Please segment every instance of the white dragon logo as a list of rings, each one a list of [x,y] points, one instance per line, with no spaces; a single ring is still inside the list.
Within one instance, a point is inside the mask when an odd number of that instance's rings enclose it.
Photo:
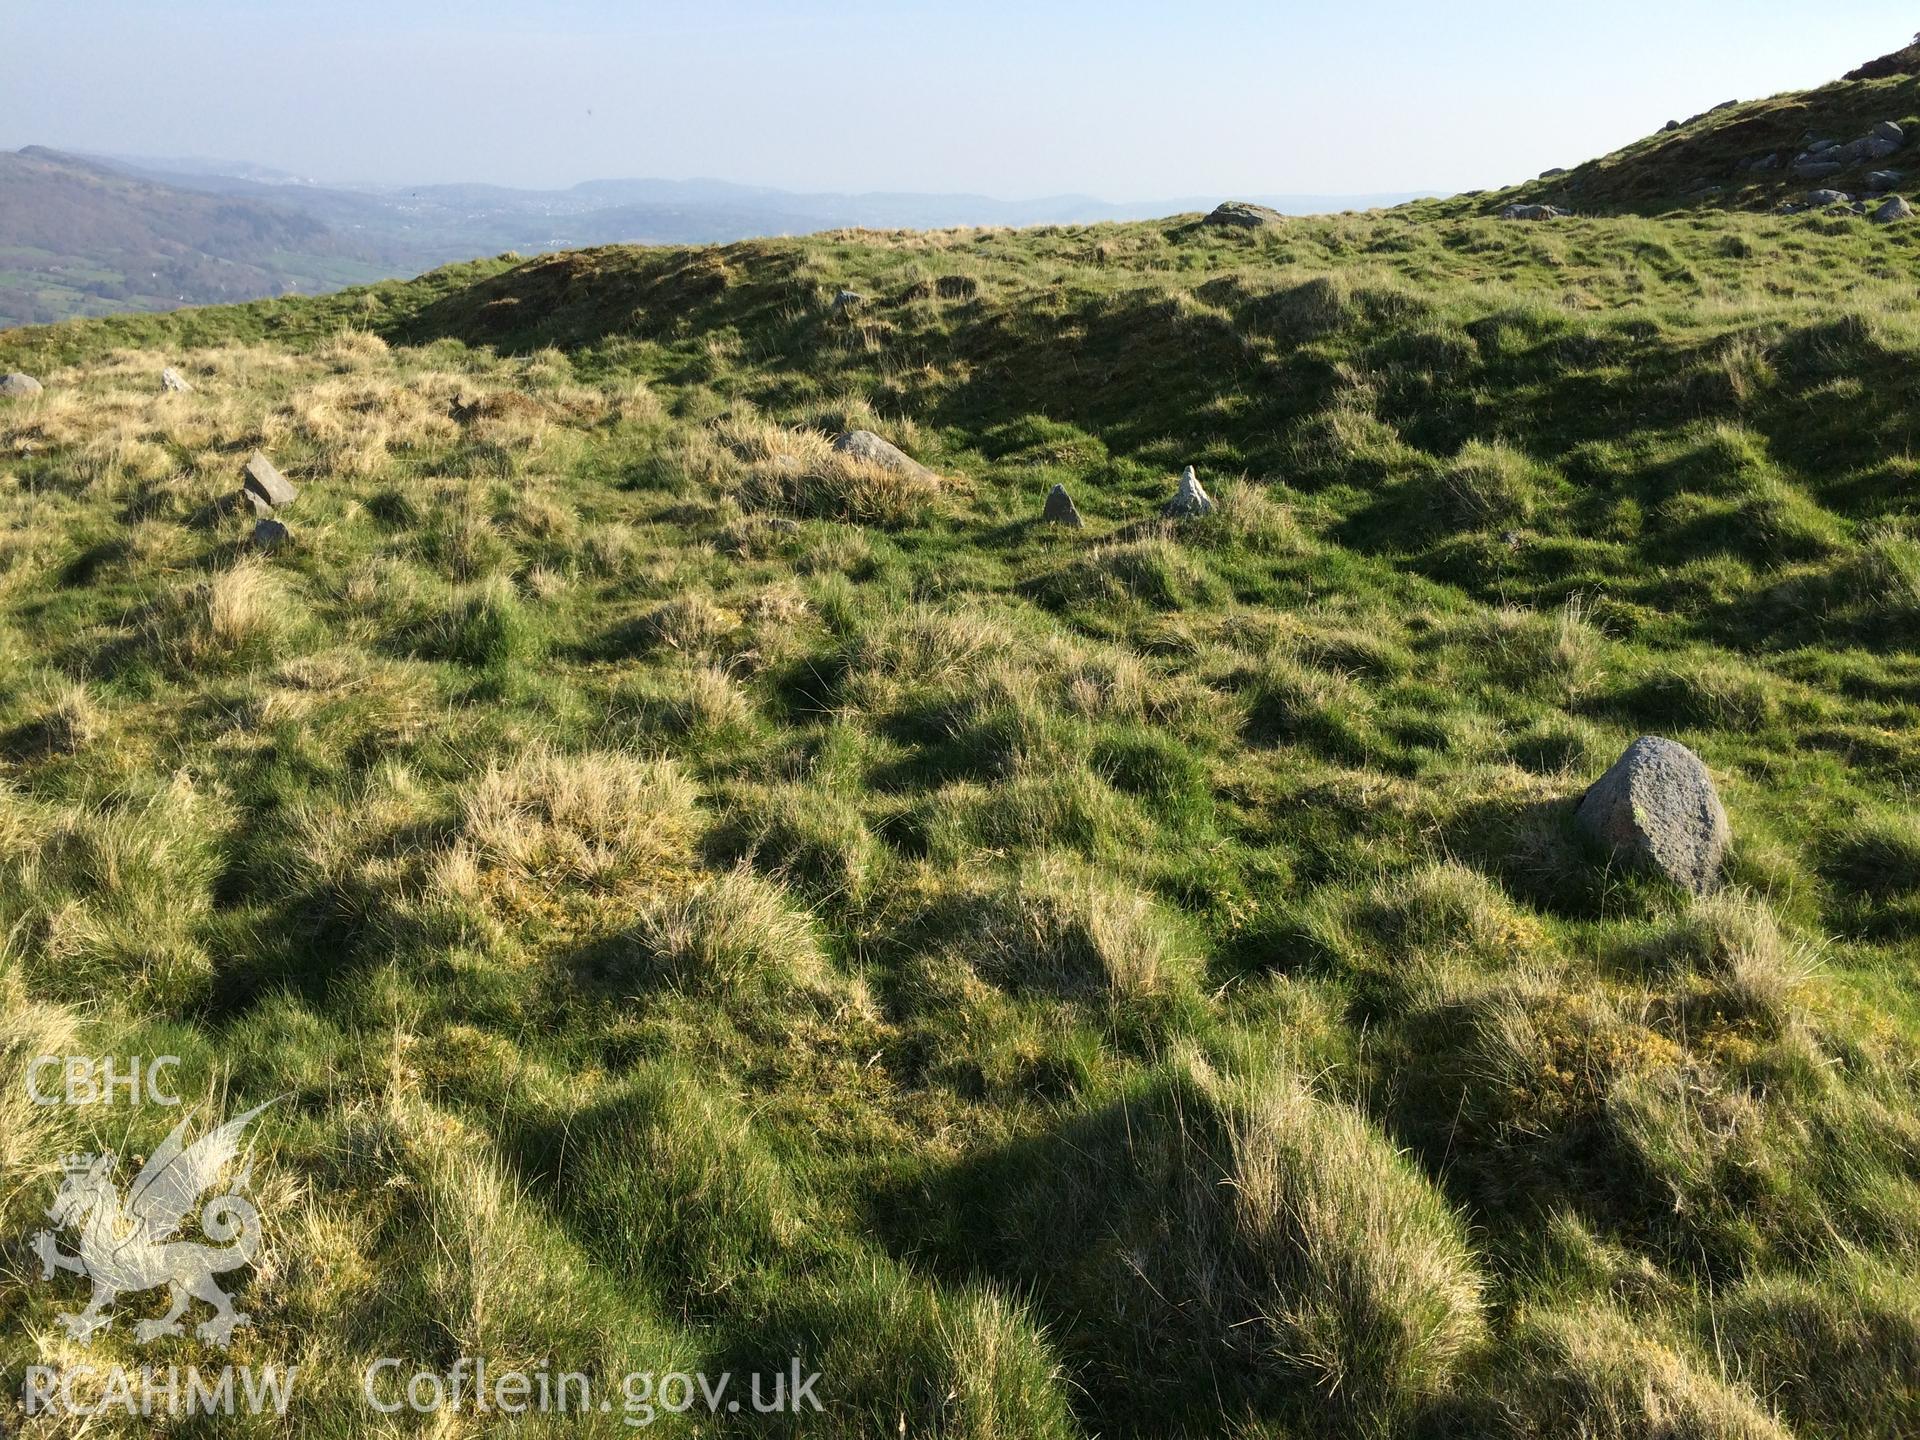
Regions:
[[[54,1227],[32,1237],[45,1280],[63,1268],[91,1279],[93,1292],[85,1311],[56,1316],[74,1338],[83,1342],[112,1323],[107,1310],[119,1296],[168,1285],[172,1305],[164,1317],[138,1322],[134,1332],[139,1343],[185,1333],[180,1320],[195,1297],[214,1307],[215,1314],[197,1326],[195,1334],[225,1349],[235,1327],[249,1323],[213,1277],[249,1264],[259,1251],[262,1231],[258,1210],[238,1193],[249,1177],[244,1169],[227,1192],[210,1197],[200,1211],[201,1226],[213,1246],[177,1238],[187,1214],[239,1154],[242,1131],[267,1105],[262,1105],[215,1129],[189,1146],[183,1143],[188,1121],[182,1120],[144,1165],[123,1200],[113,1178],[117,1158],[113,1153],[73,1156],[64,1161],[65,1178],[47,1215]],[[78,1255],[63,1255],[56,1244],[55,1231],[68,1226],[79,1230]]]

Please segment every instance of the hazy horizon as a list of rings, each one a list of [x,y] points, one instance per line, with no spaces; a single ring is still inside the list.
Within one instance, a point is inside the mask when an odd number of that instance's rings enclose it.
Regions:
[[[0,17],[11,77],[0,99],[0,143],[103,154],[207,158],[260,165],[324,183],[376,185],[479,183],[549,191],[601,178],[709,178],[799,192],[967,193],[1015,201],[1072,193],[1117,202],[1207,194],[1332,196],[1455,191],[1503,185],[1585,159],[1721,101],[1816,85],[1909,40],[1912,8],[1878,0],[1809,24],[1804,7],[1711,0],[1682,9],[1639,0],[1573,16],[1500,0],[1463,17],[1387,0],[1341,8],[1227,4],[1173,17],[1131,0],[1021,8],[996,0],[969,7],[670,2],[637,9],[603,0],[560,0],[530,15],[505,0],[381,5],[355,0],[300,14],[219,0],[186,11],[105,0],[79,10],[17,10]]]

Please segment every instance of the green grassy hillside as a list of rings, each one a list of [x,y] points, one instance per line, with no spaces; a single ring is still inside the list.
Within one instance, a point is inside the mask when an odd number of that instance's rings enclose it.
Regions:
[[[0,336],[0,369],[38,373],[45,395],[0,405],[0,1025],[10,1070],[37,1054],[183,1055],[180,1088],[235,1113],[272,1097],[253,1171],[270,1234],[231,1359],[301,1365],[294,1434],[486,1433],[483,1420],[370,1419],[358,1386],[370,1358],[623,1371],[819,1369],[820,1417],[660,1416],[660,1433],[869,1436],[1900,1437],[1920,1431],[1920,813],[1920,294],[1911,283],[1920,229],[1726,215],[1525,224],[1400,212],[1218,232],[1192,221],[1021,232],[865,233],[694,250],[608,250],[469,266],[333,297],[63,325]],[[1584,789],[1641,733],[1679,738],[1711,766],[1737,837],[1725,889],[1699,901],[1594,854],[1569,819]],[[69,1151],[152,1152],[172,1112],[38,1109],[0,1090],[0,1234],[35,1231]],[[53,1318],[85,1293],[15,1252],[0,1267],[0,1374],[78,1357]],[[271,556],[219,502],[259,447],[304,489]],[[849,426],[880,431],[937,473],[933,481],[846,460],[826,440]],[[1187,463],[1221,502],[1202,520],[1158,518]],[[163,1307],[136,1301],[90,1356],[142,1363],[129,1322]],[[533,1433],[632,1434],[616,1413],[551,1420]],[[1079,532],[1036,523],[1056,481],[1088,519]],[[219,1363],[191,1338],[164,1358]]]
[[[1832,188],[1854,195],[1920,191],[1920,44],[1853,71],[1849,77],[1815,89],[1722,104],[1606,155],[1507,189],[1475,193],[1431,204],[1432,212],[1455,215],[1494,214],[1511,203],[1549,203],[1583,214],[1657,214],[1703,208],[1755,211],[1802,200],[1811,189]],[[1852,157],[1837,171],[1818,175],[1796,173],[1792,162],[1820,139],[1847,143],[1890,121],[1904,128],[1905,144],[1884,158]],[[1869,179],[1884,170],[1900,177],[1890,184]]]

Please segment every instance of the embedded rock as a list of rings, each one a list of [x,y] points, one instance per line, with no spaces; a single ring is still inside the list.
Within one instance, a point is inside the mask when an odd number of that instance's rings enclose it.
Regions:
[[[20,373],[8,373],[0,376],[0,398],[24,398],[41,394],[44,388],[36,378]]]
[[[899,473],[932,478],[934,473],[873,432],[864,430],[854,430],[837,436],[831,446],[837,452]]]
[[[1248,202],[1227,201],[1219,205],[1201,222],[1207,226],[1252,229],[1279,222],[1284,218],[1278,211]]]
[[[1874,223],[1885,225],[1912,219],[1915,212],[1906,200],[1899,196],[1892,196],[1872,212],[1870,217]]]
[[[1717,888],[1731,837],[1730,826],[1707,767],[1689,748],[1669,739],[1645,735],[1632,743],[1620,758],[1582,797],[1574,818],[1581,829],[1620,859],[1663,875],[1698,895]]]
[[[163,390],[169,393],[190,393],[193,389],[192,385],[173,367],[165,367],[160,374]]]
[[[251,545],[256,549],[267,552],[275,551],[290,540],[290,531],[283,522],[271,518],[262,518],[257,521],[251,536]]]
[[[1212,511],[1215,503],[1198,481],[1194,467],[1188,466],[1184,471],[1176,494],[1163,508],[1163,515],[1169,518],[1185,518],[1205,515]]]
[[[1080,529],[1084,523],[1073,500],[1063,485],[1056,483],[1047,496],[1042,517],[1045,521]]]
[[[1546,221],[1566,217],[1569,213],[1550,204],[1514,204],[1508,206],[1500,212],[1500,218],[1507,220]]]

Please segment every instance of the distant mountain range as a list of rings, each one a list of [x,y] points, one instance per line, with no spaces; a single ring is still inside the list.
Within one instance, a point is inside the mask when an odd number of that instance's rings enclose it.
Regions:
[[[76,155],[34,146],[0,154],[0,327],[123,311],[145,311],[334,289],[506,250],[533,253],[610,243],[693,244],[854,227],[923,229],[965,225],[1017,226],[1149,218],[1212,207],[1220,195],[1117,204],[1077,194],[1014,202],[967,194],[799,193],[713,180],[609,179],[543,192],[467,183],[395,187],[324,185],[244,162]],[[1418,197],[1410,193],[1348,196],[1236,196],[1296,214],[1386,206]]]

